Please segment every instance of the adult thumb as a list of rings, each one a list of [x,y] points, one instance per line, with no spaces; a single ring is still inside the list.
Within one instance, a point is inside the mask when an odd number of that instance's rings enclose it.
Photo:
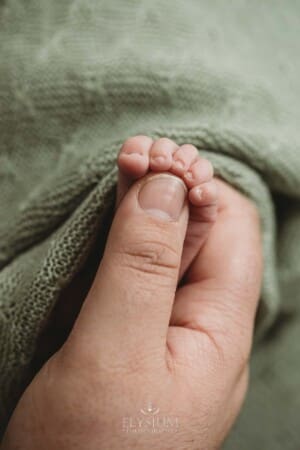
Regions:
[[[110,343],[111,348],[119,350],[123,358],[126,351],[132,352],[136,347],[138,342],[143,342],[143,352],[148,342],[151,346],[166,342],[166,337],[177,285],[182,252],[187,227],[188,215],[187,189],[182,179],[167,173],[156,174],[152,172],[133,184],[122,200],[117,210],[111,227],[103,257],[94,281],[77,320],[73,332],[75,331],[103,349],[103,342]]]

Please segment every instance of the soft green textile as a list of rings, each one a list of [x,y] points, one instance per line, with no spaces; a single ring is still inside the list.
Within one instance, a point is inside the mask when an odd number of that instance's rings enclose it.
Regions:
[[[297,450],[300,446],[299,426],[300,414],[299,294],[300,272],[300,62],[300,2],[267,0],[93,0],[0,0],[0,345],[0,418],[3,425],[31,374],[28,367],[34,353],[37,337],[60,293],[84,264],[97,238],[103,247],[114,201],[116,177],[115,159],[121,142],[130,135],[148,134],[154,137],[167,136],[181,143],[191,142],[214,163],[217,173],[255,200],[262,216],[265,264],[264,282],[256,330],[257,346],[253,354],[250,392],[241,417],[225,445],[229,449]]]

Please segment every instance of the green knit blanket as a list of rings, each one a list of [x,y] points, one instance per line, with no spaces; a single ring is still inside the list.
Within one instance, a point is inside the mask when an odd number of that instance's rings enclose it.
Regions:
[[[231,449],[295,450],[300,448],[299,426],[300,414],[300,362],[298,344],[300,333],[300,128],[300,3],[296,1],[247,0],[0,0],[0,421],[3,429],[21,393],[34,374],[32,366],[38,338],[62,292],[85,266],[93,247],[103,248],[113,209],[117,171],[115,160],[122,141],[131,135],[147,134],[154,138],[166,136],[180,144],[191,143],[214,164],[217,174],[252,198],[258,206],[262,219],[265,269],[261,299],[256,322],[256,344],[253,352],[250,391],[241,416],[225,446]]]

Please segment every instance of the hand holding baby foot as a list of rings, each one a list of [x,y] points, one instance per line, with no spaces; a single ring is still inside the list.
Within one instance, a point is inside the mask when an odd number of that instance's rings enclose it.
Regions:
[[[163,155],[152,152],[166,164],[149,170],[150,153],[159,145],[144,137],[140,156],[119,156],[120,176],[118,190],[119,205],[110,232],[103,258],[93,284],[71,333],[65,344],[45,365],[24,393],[9,424],[2,449],[89,449],[93,450],[150,449],[206,450],[219,448],[239,412],[247,388],[248,366],[254,320],[261,285],[262,263],[259,220],[254,204],[221,180],[214,180],[219,192],[218,216],[216,217],[216,190],[209,188],[207,203],[193,197],[193,189],[211,181],[212,169],[197,169],[193,174],[196,184],[189,184],[187,171],[175,173],[175,154],[186,155],[184,145],[172,154],[170,140]],[[125,419],[133,418],[135,428],[143,425],[141,417],[149,401],[161,417],[177,418],[178,428],[154,433],[144,421],[144,432],[123,429]],[[199,167],[202,163],[190,146],[186,164],[191,165],[192,158]],[[185,272],[184,284],[178,289],[179,272]],[[191,265],[182,269],[183,251]],[[192,241],[185,241],[190,229]],[[188,243],[193,241],[197,251]],[[196,212],[191,220],[191,209]]]
[[[179,272],[179,280],[203,245],[208,235],[209,231],[217,216],[217,184],[213,178],[213,167],[209,161],[200,157],[197,149],[190,144],[179,146],[168,138],[161,138],[154,142],[148,136],[135,136],[124,143],[118,156],[119,176],[117,191],[117,206],[133,182],[149,173],[173,174],[183,181],[187,189],[187,195],[189,202],[189,215]],[[157,185],[157,195],[165,197],[166,202],[170,201],[170,208],[174,199],[170,178],[162,180]],[[151,208],[152,200],[151,195],[148,199],[148,208]]]

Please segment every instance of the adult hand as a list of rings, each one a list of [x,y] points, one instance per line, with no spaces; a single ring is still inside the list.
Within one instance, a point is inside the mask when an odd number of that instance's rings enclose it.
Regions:
[[[251,347],[255,314],[259,297],[262,271],[262,258],[259,219],[256,209],[251,202],[224,182],[218,180],[220,205],[218,217],[204,246],[184,277],[184,282],[178,287],[178,275],[188,216],[188,206],[186,200],[177,221],[165,221],[151,216],[142,209],[137,200],[137,193],[143,184],[137,181],[125,196],[116,213],[103,257],[96,277],[70,335],[63,347],[46,363],[22,396],[8,426],[2,446],[2,450],[71,449],[98,450],[147,449],[217,449],[228,433],[241,407],[247,387],[248,375],[248,360]]]

